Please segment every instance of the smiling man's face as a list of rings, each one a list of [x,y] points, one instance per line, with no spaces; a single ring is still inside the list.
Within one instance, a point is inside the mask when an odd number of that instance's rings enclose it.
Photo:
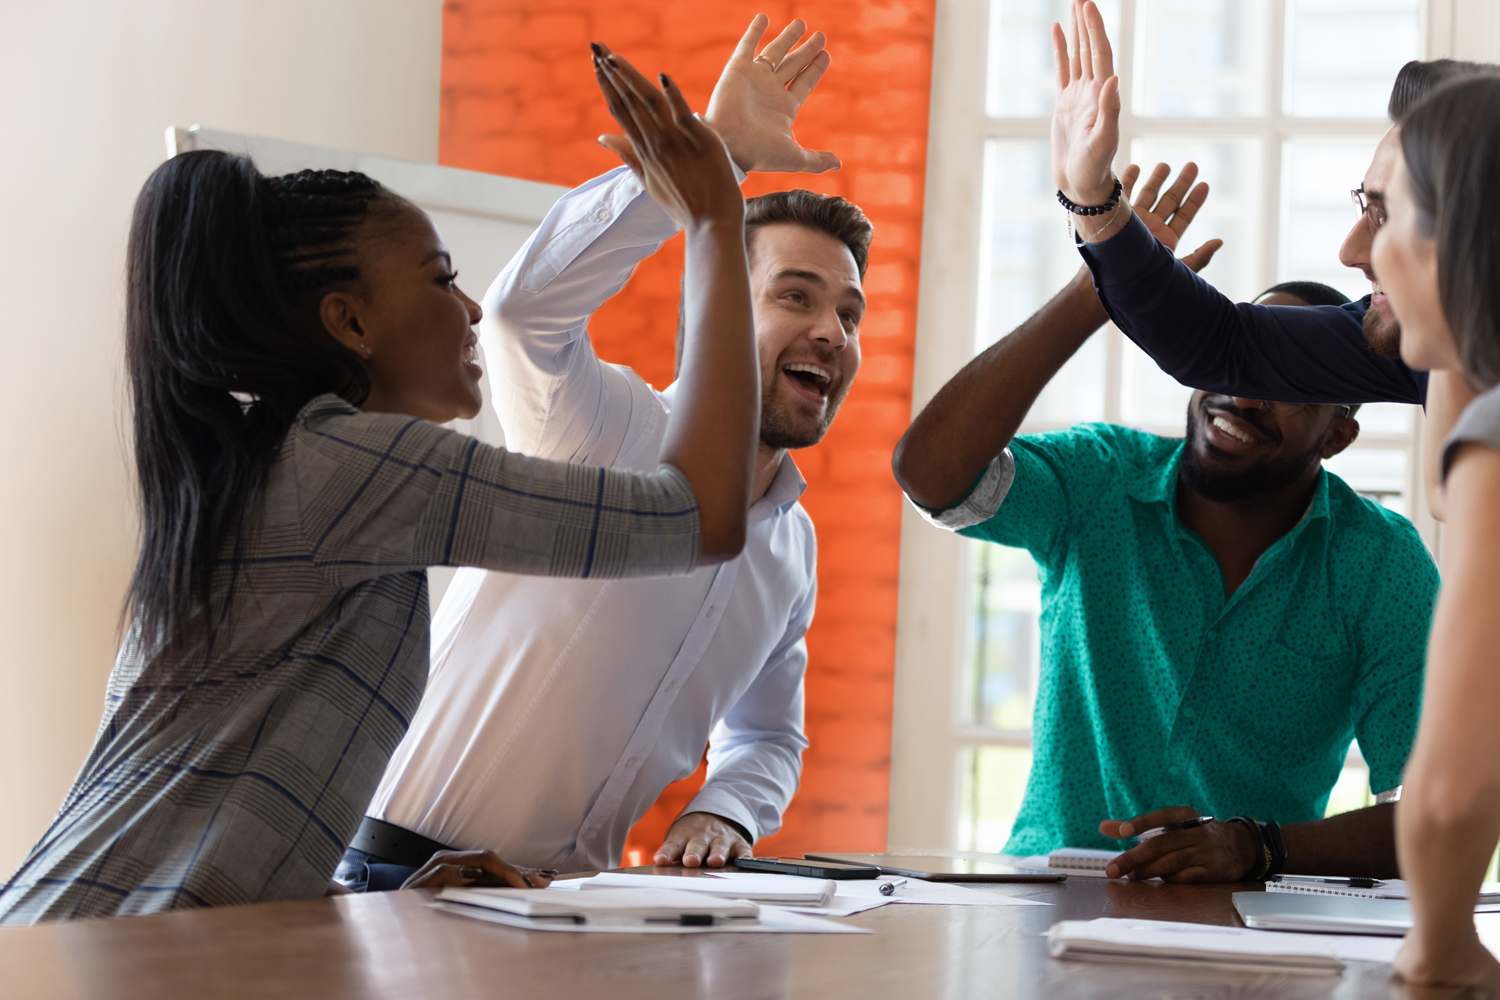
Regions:
[[[1363,322],[1363,331],[1368,345],[1380,356],[1391,359],[1399,359],[1400,325],[1389,305],[1371,261],[1373,234],[1365,218],[1361,217],[1355,222],[1340,249],[1339,259],[1346,266],[1360,270],[1371,283],[1371,301]],[[1361,184],[1367,201],[1384,209],[1386,192],[1391,182],[1400,153],[1400,127],[1392,127],[1380,141]]]
[[[852,253],[841,241],[825,233],[792,223],[775,223],[758,228],[750,238],[750,271],[754,318],[762,381],[761,442],[773,448],[804,448],[817,443],[828,428],[851,385],[860,364],[859,326],[866,308],[859,275]]]
[[[1215,502],[1241,501],[1315,476],[1320,461],[1341,452],[1358,435],[1358,423],[1345,415],[1346,407],[1328,404],[1303,406],[1288,415],[1277,415],[1262,401],[1198,391],[1192,396],[1187,413],[1187,445],[1179,472],[1186,487]]]

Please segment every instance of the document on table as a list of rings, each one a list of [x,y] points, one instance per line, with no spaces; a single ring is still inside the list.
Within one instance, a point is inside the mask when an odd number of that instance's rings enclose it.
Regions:
[[[1264,888],[1269,892],[1288,892],[1321,894],[1361,898],[1390,899],[1409,899],[1408,883],[1400,879],[1391,879],[1378,886],[1367,888],[1313,881],[1267,881]],[[1481,886],[1476,906],[1492,907],[1500,902],[1500,882],[1485,882]],[[1313,876],[1286,876],[1290,878],[1316,878]]]
[[[1369,936],[1285,933],[1202,924],[1110,918],[1085,921],[1064,921],[1054,924],[1047,934],[1049,955],[1059,959],[1144,964],[1168,964],[1241,971],[1294,973],[1312,975],[1339,975],[1345,960],[1391,962],[1400,946],[1401,939]]]
[[[587,879],[567,880],[557,885],[575,883],[568,888],[591,890],[635,888],[664,888],[779,905],[824,906],[833,899],[836,889],[835,881],[771,873],[716,871],[710,874],[698,876],[667,876],[633,873],[604,872]]]
[[[1041,855],[1018,857],[1007,857],[1005,863],[1020,867],[1057,872],[1072,877],[1107,878],[1104,868],[1107,863],[1122,852],[1118,851],[1081,848],[1065,848],[1054,852],[1050,855]]]
[[[521,929],[578,933],[687,934],[710,933],[871,933],[864,929],[790,911],[776,906],[655,888],[582,893],[577,891],[480,889],[448,887],[440,892],[431,906],[449,913]]]

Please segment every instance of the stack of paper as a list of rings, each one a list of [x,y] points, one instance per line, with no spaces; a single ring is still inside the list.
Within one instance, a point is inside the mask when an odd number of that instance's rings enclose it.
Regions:
[[[769,873],[728,872],[692,877],[605,872],[587,879],[575,880],[580,890],[661,888],[668,881],[672,890],[688,892],[723,898],[751,900],[756,902],[810,906],[826,906],[833,898],[837,888],[835,881]]]
[[[1279,933],[1220,926],[1158,921],[1104,918],[1087,921],[1064,921],[1054,924],[1048,934],[1048,952],[1054,958],[1074,960],[1177,965],[1254,972],[1271,972],[1334,976],[1342,972],[1343,964],[1334,945],[1315,935]]]
[[[508,926],[534,930],[597,933],[701,933],[730,932],[785,933],[866,933],[870,931],[769,906],[664,888],[630,889],[586,893],[553,889],[527,890],[448,887],[439,892],[433,906],[444,911]]]
[[[726,921],[756,921],[759,917],[759,907],[747,901],[723,899],[698,893],[685,893],[663,888],[640,890],[624,889],[609,893],[589,894],[553,892],[546,889],[493,889],[446,886],[436,897],[443,902],[493,911],[522,919],[518,923],[529,925],[547,923],[636,925],[657,923],[684,926],[709,926]]]

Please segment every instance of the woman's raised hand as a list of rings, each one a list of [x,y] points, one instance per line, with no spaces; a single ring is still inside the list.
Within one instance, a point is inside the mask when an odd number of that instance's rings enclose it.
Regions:
[[[1121,107],[1118,77],[1114,75],[1112,51],[1099,10],[1094,3],[1075,0],[1069,5],[1075,45],[1070,53],[1066,36],[1060,25],[1053,25],[1053,42],[1059,88],[1051,126],[1052,169],[1057,188],[1076,204],[1088,206],[1106,203],[1112,194],[1114,181],[1111,165],[1119,144],[1118,120]]]
[[[721,221],[741,222],[743,215],[743,201],[726,148],[716,132],[694,116],[678,87],[664,74],[658,75],[663,89],[659,90],[628,62],[601,45],[593,45],[595,74],[611,113],[626,135],[602,135],[598,142],[621,157],[651,195],[681,226]]]

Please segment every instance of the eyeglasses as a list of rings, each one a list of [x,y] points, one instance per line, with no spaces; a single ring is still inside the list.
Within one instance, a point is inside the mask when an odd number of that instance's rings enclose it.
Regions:
[[[1276,415],[1282,417],[1288,417],[1308,408],[1319,404],[1303,404],[1284,402],[1260,401],[1261,406]],[[1352,416],[1355,407],[1345,404],[1338,404],[1346,412],[1342,415],[1346,418]]]
[[[1387,219],[1386,209],[1384,205],[1370,200],[1362,185],[1360,187],[1351,191],[1352,198],[1359,209],[1370,229],[1372,235],[1384,225]]]

